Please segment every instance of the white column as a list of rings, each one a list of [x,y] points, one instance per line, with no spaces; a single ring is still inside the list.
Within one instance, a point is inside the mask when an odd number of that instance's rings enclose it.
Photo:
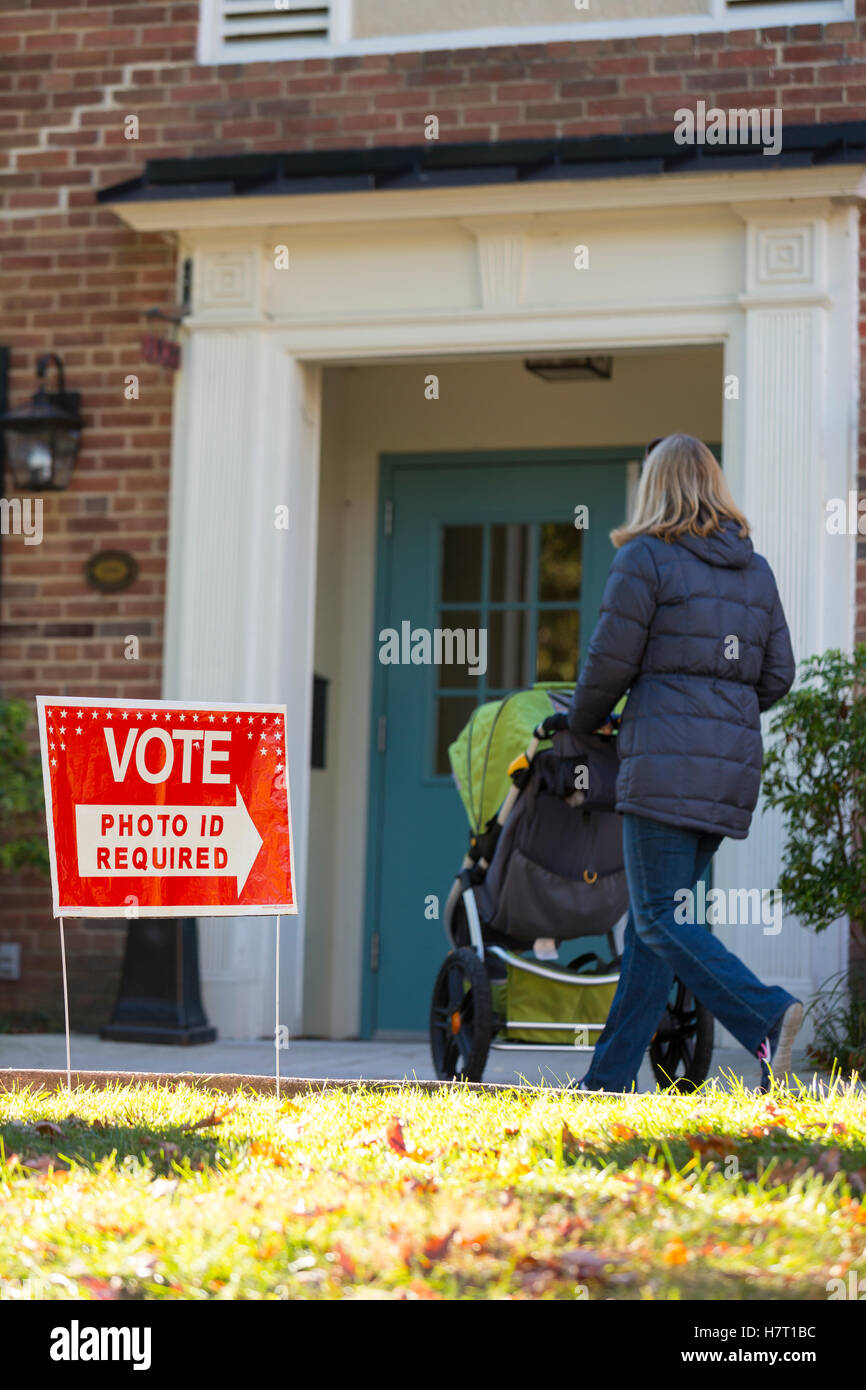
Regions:
[[[852,376],[856,340],[850,331],[851,305],[856,304],[856,274],[851,282],[850,238],[855,230],[846,212],[834,213],[828,204],[798,205],[788,211],[745,208],[746,290],[740,298],[743,315],[728,344],[725,371],[739,378],[739,399],[725,403],[725,466],[735,493],[753,526],[753,542],[774,570],[798,661],[831,645],[850,646],[853,623],[853,587],[850,581],[850,546],[825,532],[825,498],[845,494],[853,465],[849,420],[856,400],[856,383]],[[780,985],[804,999],[844,962],[846,924],[837,923],[818,939],[786,913],[779,935],[766,934],[760,924],[717,927],[724,941],[765,981]],[[776,812],[762,812],[760,802],[747,841],[725,841],[715,861],[718,887],[773,888],[777,883],[783,840],[782,816]],[[733,1041],[724,1030],[719,1030],[723,1046]],[[847,270],[839,279],[839,256]]]
[[[318,463],[318,374],[287,354],[273,333],[203,327],[193,330],[185,348],[183,393],[174,450],[164,687],[166,698],[279,701],[288,705],[287,740],[299,917],[285,919],[281,938],[283,1022],[295,1033],[300,1027],[303,968],[304,881],[306,872]],[[271,918],[201,919],[200,944],[205,1005],[212,1021],[227,1038],[271,1035],[273,1024],[273,922]],[[276,507],[289,506],[289,530],[275,528]]]

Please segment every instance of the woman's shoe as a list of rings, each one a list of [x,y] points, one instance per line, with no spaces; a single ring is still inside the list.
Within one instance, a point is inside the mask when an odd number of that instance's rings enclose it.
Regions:
[[[803,1007],[800,1001],[795,1000],[788,1007],[760,1045],[756,1052],[761,1064],[761,1074],[758,1089],[760,1093],[769,1091],[771,1084],[771,1074],[778,1080],[783,1079],[791,1066],[793,1042],[802,1024],[803,1018]]]

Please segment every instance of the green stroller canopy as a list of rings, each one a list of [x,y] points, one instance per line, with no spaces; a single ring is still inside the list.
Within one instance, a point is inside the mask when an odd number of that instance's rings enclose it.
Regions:
[[[507,767],[529,744],[535,727],[550,714],[566,708],[574,687],[569,683],[536,684],[479,706],[448,751],[455,783],[466,810],[472,832],[479,833],[499,809],[510,787]]]

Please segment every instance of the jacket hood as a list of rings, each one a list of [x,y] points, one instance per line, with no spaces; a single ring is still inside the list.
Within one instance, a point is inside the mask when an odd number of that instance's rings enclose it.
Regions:
[[[721,529],[702,537],[686,533],[677,538],[677,542],[705,562],[718,567],[736,569],[743,568],[748,565],[754,553],[750,537],[740,538],[737,523],[729,519],[723,522]]]

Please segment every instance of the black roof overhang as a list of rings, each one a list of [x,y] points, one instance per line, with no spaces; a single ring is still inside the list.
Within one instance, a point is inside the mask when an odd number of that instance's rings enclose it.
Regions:
[[[412,189],[688,173],[755,171],[817,167],[833,164],[866,164],[866,121],[814,125],[783,126],[781,152],[766,156],[762,145],[678,145],[672,131],[577,138],[446,144],[274,153],[250,153],[148,160],[140,177],[98,191],[99,202],[114,203]]]

